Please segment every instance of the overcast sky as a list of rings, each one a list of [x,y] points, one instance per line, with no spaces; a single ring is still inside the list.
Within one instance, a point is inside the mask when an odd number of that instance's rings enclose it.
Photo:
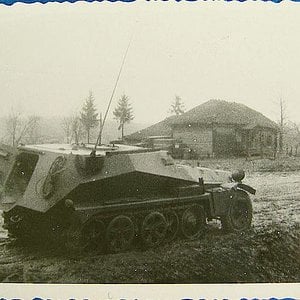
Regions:
[[[170,104],[177,94],[185,103],[186,108],[190,109],[210,99],[221,99],[243,103],[265,114],[274,120],[278,119],[279,108],[276,103],[281,95],[287,103],[289,118],[300,123],[300,6],[296,3],[283,3],[279,5],[271,3],[225,3],[221,2],[173,3],[144,2],[127,4],[113,3],[40,4],[30,5],[18,4],[11,7],[0,6],[0,98],[1,108],[0,115],[5,115],[14,107],[28,113],[43,115],[62,115],[78,111],[89,91],[93,91],[98,109],[104,111],[117,76],[125,50],[132,35],[133,38],[115,96],[113,108],[121,94],[128,94],[134,109],[136,122],[152,123],[166,118]]]

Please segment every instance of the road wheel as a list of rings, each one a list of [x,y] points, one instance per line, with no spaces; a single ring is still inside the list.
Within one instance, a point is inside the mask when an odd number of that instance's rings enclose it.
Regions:
[[[182,216],[181,221],[181,230],[184,237],[191,240],[201,237],[205,232],[206,228],[206,219],[205,212],[204,208],[200,205],[193,205],[185,210]]]
[[[178,232],[179,228],[179,219],[177,213],[173,210],[167,210],[164,214],[165,218],[167,222],[167,228],[165,241],[168,242],[170,242],[174,240]]]
[[[116,217],[109,223],[106,234],[106,243],[109,251],[115,253],[123,252],[127,250],[131,247],[133,240],[135,236],[135,229],[134,225],[132,221],[129,217],[121,215]]]
[[[168,226],[167,222],[163,214],[162,214],[158,212],[152,212],[146,216],[142,224],[141,233],[141,238],[145,246],[149,247],[153,247],[157,246],[163,242],[165,238]]]
[[[72,224],[68,229],[66,233],[66,239],[65,244],[67,248],[72,252],[86,252],[95,251],[100,252],[103,250],[104,244],[105,231],[105,227],[104,223],[100,220],[92,220],[83,225],[79,224]]]
[[[222,226],[223,229],[228,232],[239,232],[247,230],[251,227],[252,217],[252,204],[250,198],[248,194],[242,191],[236,191],[232,198],[226,215],[221,218]]]
[[[105,227],[104,223],[100,220],[93,220],[89,222],[83,227],[82,234],[82,243],[85,250],[90,251],[99,251],[103,250],[104,244],[105,231]]]

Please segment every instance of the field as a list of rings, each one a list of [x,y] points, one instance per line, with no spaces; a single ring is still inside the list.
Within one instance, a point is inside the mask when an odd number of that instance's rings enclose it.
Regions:
[[[137,251],[112,255],[97,255],[91,254],[75,256],[70,256],[66,253],[51,249],[27,248],[8,242],[2,233],[2,243],[0,247],[0,281],[9,282],[77,283],[218,283],[241,282],[300,282],[300,172],[297,168],[299,161],[295,159],[284,163],[284,170],[279,168],[280,172],[273,172],[284,162],[272,161],[260,161],[248,162],[237,160],[229,164],[227,160],[204,162],[214,167],[231,168],[244,166],[247,171],[245,182],[251,185],[257,189],[257,193],[253,198],[254,215],[252,228],[249,232],[242,234],[225,234],[220,230],[217,222],[209,223],[207,235],[200,240],[192,241],[178,240],[168,245],[164,245],[156,249],[144,251]]]

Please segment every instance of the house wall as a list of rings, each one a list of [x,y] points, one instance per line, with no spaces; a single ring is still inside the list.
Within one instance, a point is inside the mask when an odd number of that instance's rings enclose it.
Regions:
[[[212,145],[212,128],[198,125],[194,124],[190,124],[190,127],[187,123],[186,125],[177,125],[173,127],[173,138],[181,140],[185,144],[193,150],[200,156],[212,156],[213,152]]]
[[[175,139],[179,139],[189,147],[195,151],[199,156],[233,156],[237,154],[237,140],[241,140],[241,137],[237,137],[236,127],[232,125],[204,125],[190,124],[190,127],[187,123],[186,125],[179,125],[173,126],[173,136]]]
[[[268,128],[261,128],[257,127],[250,130],[244,130],[238,126],[229,124],[227,125],[206,125],[187,124],[183,125],[177,125],[173,126],[173,137],[180,140],[200,156],[214,156],[218,157],[227,156],[263,155],[273,155],[276,148],[276,131]]]
[[[214,125],[213,132],[213,152],[215,156],[234,156],[237,154],[238,140],[240,140],[238,135],[237,134],[236,127],[233,125],[227,124],[229,125]]]

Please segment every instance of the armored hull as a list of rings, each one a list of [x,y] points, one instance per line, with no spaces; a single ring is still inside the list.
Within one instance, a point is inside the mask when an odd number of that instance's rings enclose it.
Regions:
[[[11,235],[23,240],[58,240],[69,249],[86,250],[90,249],[117,252],[126,251],[136,244],[141,244],[147,247],[154,247],[164,242],[168,242],[179,236],[192,239],[202,236],[205,231],[207,220],[220,218],[225,229],[235,231],[247,230],[251,224],[252,210],[249,192],[254,194],[255,190],[241,183],[241,176],[233,176],[228,172],[176,164],[166,151],[158,151],[123,145],[93,147],[72,145],[50,145],[21,146],[15,150],[4,145],[0,146],[1,208],[4,212],[5,225]]]

